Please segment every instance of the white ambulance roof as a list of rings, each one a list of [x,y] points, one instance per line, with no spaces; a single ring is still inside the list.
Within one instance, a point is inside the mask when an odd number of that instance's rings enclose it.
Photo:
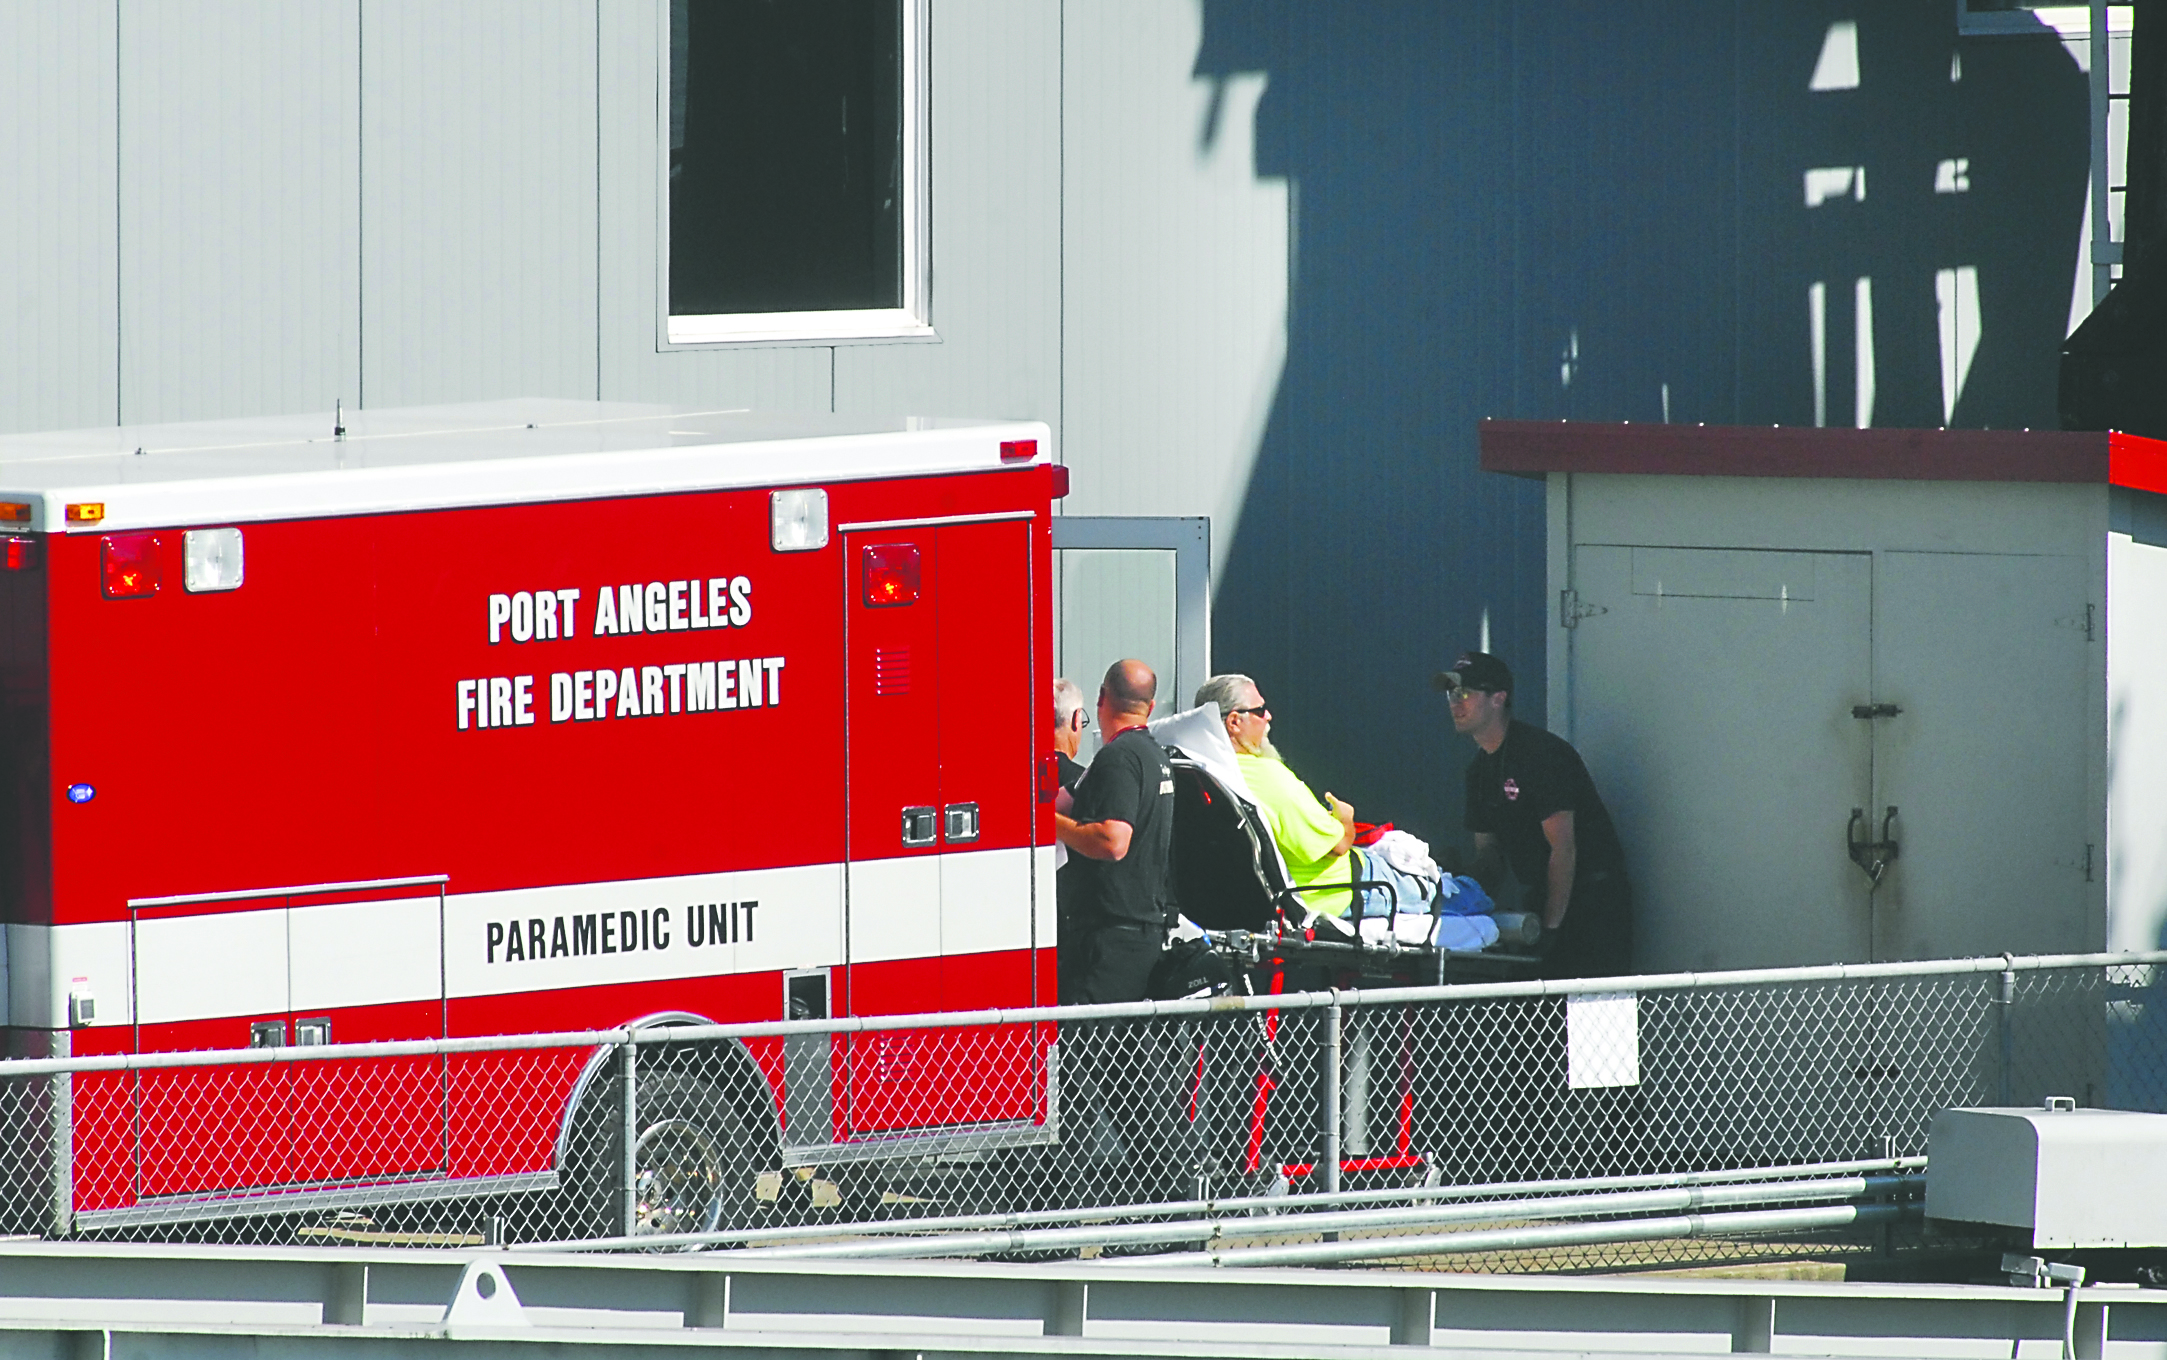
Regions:
[[[1002,440],[1036,439],[1040,463],[1050,456],[1050,432],[1039,422],[716,411],[668,405],[517,399],[494,402],[347,412],[344,438],[334,438],[332,413],[0,436],[0,500],[31,505],[30,528],[56,532],[146,528],[929,475],[999,468]],[[66,505],[102,503],[105,515],[95,523],[67,524]]]

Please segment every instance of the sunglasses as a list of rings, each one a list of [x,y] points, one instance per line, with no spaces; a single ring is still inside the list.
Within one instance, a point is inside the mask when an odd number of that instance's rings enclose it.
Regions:
[[[1231,709],[1232,714],[1255,716],[1260,715],[1268,715],[1270,711],[1269,706],[1261,704],[1253,707]]]

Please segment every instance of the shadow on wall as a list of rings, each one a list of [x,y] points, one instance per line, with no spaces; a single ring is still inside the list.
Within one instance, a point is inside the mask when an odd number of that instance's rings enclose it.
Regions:
[[[1520,716],[1545,721],[1544,648],[1550,636],[1541,486],[1477,470],[1477,422],[1484,417],[1891,426],[2055,426],[2056,353],[2067,329],[2087,180],[2085,77],[2055,38],[1958,38],[1943,0],[1891,4],[1579,3],[1477,7],[1408,0],[1320,6],[1308,0],[1205,0],[1198,76],[1264,72],[1255,174],[1290,182],[1288,358],[1214,605],[1214,664],[1254,674],[1280,711],[1276,739],[1309,783],[1443,843],[1457,840],[1465,746],[1425,679],[1484,632],[1521,677]]]

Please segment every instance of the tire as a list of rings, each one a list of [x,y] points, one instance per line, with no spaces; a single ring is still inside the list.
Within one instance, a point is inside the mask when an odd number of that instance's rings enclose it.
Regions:
[[[619,1079],[598,1082],[582,1108],[562,1201],[573,1236],[642,1236],[716,1231],[751,1224],[759,1207],[754,1192],[756,1174],[773,1160],[767,1142],[753,1133],[738,1103],[722,1088],[690,1074],[664,1069],[640,1073],[634,1136],[633,1190],[628,1221],[624,1188],[624,1136]]]
[[[622,1230],[633,1236],[710,1232],[748,1222],[754,1207],[754,1141],[736,1112],[716,1089],[675,1074],[661,1074],[648,1080],[663,1089],[640,1099],[634,1160],[633,1222]]]

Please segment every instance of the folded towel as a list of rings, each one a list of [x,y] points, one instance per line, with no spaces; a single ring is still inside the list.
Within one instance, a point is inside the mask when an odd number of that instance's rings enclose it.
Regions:
[[[1423,879],[1427,884],[1436,885],[1444,875],[1430,855],[1428,844],[1408,833],[1398,830],[1386,830],[1367,848],[1369,853],[1382,859],[1399,871]]]

